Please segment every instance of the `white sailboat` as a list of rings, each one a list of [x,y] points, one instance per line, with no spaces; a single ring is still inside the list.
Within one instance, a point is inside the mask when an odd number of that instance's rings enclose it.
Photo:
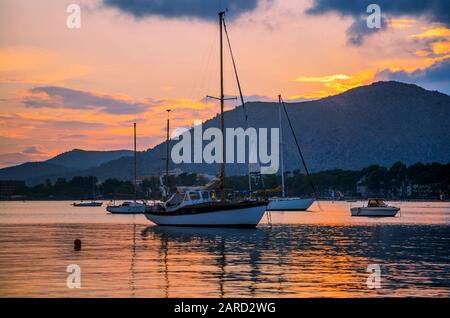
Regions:
[[[144,203],[140,203],[135,201],[126,201],[119,205],[108,205],[107,207],[107,211],[112,214],[140,214],[145,212],[147,207]]]
[[[281,100],[281,94],[279,97],[279,122],[280,154],[280,162],[281,174],[282,186],[281,184],[282,197],[275,197],[270,199],[270,202],[267,208],[267,211],[306,211],[314,202],[314,198],[304,198],[290,197],[286,197],[285,188],[284,163],[283,142],[282,119],[282,114],[281,109],[282,105]]]
[[[137,202],[136,198],[137,196],[137,161],[136,138],[136,123],[134,123],[134,201],[132,202],[126,201],[119,205],[108,205],[106,209],[109,213],[114,214],[137,214],[144,213],[148,206],[144,203]]]
[[[75,201],[72,205],[75,207],[101,207],[103,203],[102,202],[92,201],[90,202],[82,202],[76,203]]]
[[[160,205],[155,206],[145,213],[147,219],[158,225],[167,226],[208,227],[254,227],[259,223],[265,212],[267,203],[258,201],[234,202],[216,200],[214,191],[206,190],[189,190],[184,193],[179,192],[175,194],[166,202]]]
[[[195,189],[186,189],[184,193],[176,193],[165,203],[150,207],[145,214],[147,219],[158,225],[169,226],[210,227],[256,227],[264,215],[268,202],[251,200],[236,202],[226,200],[224,187],[225,171],[225,164],[223,161],[220,168],[220,181],[219,186],[221,194],[220,199],[216,199],[215,192],[207,190]],[[220,38],[220,97],[219,97],[221,108],[221,124],[222,138],[224,138],[224,132],[225,128],[224,119],[224,101],[223,54],[223,28],[226,32],[226,27],[224,19],[225,12],[219,12]],[[223,139],[223,156],[225,159],[225,143]]]
[[[80,202],[75,202],[71,205],[74,207],[101,207],[103,204],[103,202],[93,201],[95,200],[88,202],[83,202],[83,200]],[[96,180],[93,176],[92,178],[92,197],[95,198],[95,180]]]

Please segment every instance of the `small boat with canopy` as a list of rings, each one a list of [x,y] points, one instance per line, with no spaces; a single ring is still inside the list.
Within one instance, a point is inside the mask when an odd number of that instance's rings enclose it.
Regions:
[[[367,206],[363,207],[355,207],[351,208],[351,215],[354,216],[377,217],[395,217],[400,210],[400,208],[390,206],[385,203],[383,199],[375,198],[377,199],[369,199]]]

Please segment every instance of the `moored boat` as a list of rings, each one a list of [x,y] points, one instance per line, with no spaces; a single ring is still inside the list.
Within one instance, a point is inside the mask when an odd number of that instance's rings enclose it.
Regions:
[[[134,202],[130,202],[126,201],[119,205],[108,205],[106,209],[109,213],[116,214],[138,214],[143,213],[147,210],[147,205],[144,203]]]
[[[169,226],[212,227],[256,227],[264,215],[268,202],[251,200],[243,201],[232,201],[226,200],[225,190],[224,186],[225,180],[225,160],[221,160],[219,178],[220,199],[216,199],[215,192],[208,189],[188,189],[183,193],[176,193],[165,203],[151,207],[149,207],[145,215],[151,221],[158,225]],[[224,28],[229,44],[229,40],[224,19],[225,12],[219,12],[220,41],[220,97],[209,97],[214,98],[220,101],[220,127],[222,134],[223,155],[222,159],[226,157],[225,152],[226,151],[224,133],[225,135],[224,108],[225,97],[224,90],[223,51],[223,32]],[[166,176],[168,168],[168,155],[166,158]],[[169,137],[169,123],[167,130]],[[169,190],[167,183],[166,185],[167,190]]]
[[[280,157],[281,179],[281,189],[282,197],[275,197],[270,199],[270,202],[267,208],[267,211],[306,211],[314,202],[314,198],[305,198],[305,199],[293,197],[287,197],[285,187],[284,165],[283,140],[282,117],[281,109],[283,105],[281,95],[279,95],[279,129]],[[306,165],[303,160],[304,167],[307,171]],[[295,139],[295,134],[292,130],[294,137]],[[309,178],[309,172],[308,175]]]
[[[311,198],[301,199],[303,198],[286,198],[288,197],[276,198],[276,197],[270,199],[267,207],[267,211],[305,211],[313,204],[315,200]]]
[[[76,203],[75,201],[72,205],[72,206],[77,207],[101,207],[103,204],[103,202],[97,202],[93,201],[91,202],[82,202]]]
[[[114,205],[108,205],[106,209],[109,213],[116,214],[140,214],[145,212],[148,206],[144,203],[137,202],[136,198],[137,196],[137,154],[136,131],[136,123],[133,124],[134,130],[134,183],[133,181],[134,189],[134,202],[124,202],[119,205],[112,204]]]
[[[176,193],[166,202],[148,208],[145,214],[147,219],[158,225],[165,226],[204,227],[256,227],[264,215],[268,201],[248,201],[232,202],[215,200],[215,191],[197,190],[189,190],[184,193]]]
[[[369,199],[367,207],[355,207],[351,208],[351,215],[354,216],[379,217],[395,217],[400,210],[400,208],[390,206],[385,203],[383,199]]]

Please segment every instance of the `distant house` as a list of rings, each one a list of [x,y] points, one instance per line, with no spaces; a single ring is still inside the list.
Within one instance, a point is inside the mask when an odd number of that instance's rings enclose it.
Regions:
[[[441,190],[440,191],[441,185],[442,184],[436,183],[432,184],[430,184],[422,185],[416,184],[412,185],[412,191],[414,195],[415,196],[421,198],[440,198]]]
[[[0,198],[6,198],[15,195],[19,189],[25,187],[25,182],[23,181],[9,180],[0,180]]]

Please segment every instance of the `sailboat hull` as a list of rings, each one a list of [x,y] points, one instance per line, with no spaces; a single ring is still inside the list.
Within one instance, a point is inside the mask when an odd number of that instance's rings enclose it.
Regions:
[[[141,214],[145,212],[147,207],[143,204],[135,204],[137,205],[125,206],[108,206],[106,209],[109,213],[114,214]]]
[[[87,203],[73,203],[73,206],[76,207],[100,207],[104,204],[101,202],[89,202]]]
[[[289,198],[276,198],[271,200],[267,208],[267,211],[305,211],[314,203],[314,199]]]
[[[172,212],[147,212],[145,215],[148,220],[160,226],[198,227],[236,227],[253,228],[257,226],[264,215],[267,203],[260,203],[258,204],[249,205],[245,207],[234,206],[225,207],[222,209],[213,210],[208,208],[194,207],[188,210],[184,210]]]

